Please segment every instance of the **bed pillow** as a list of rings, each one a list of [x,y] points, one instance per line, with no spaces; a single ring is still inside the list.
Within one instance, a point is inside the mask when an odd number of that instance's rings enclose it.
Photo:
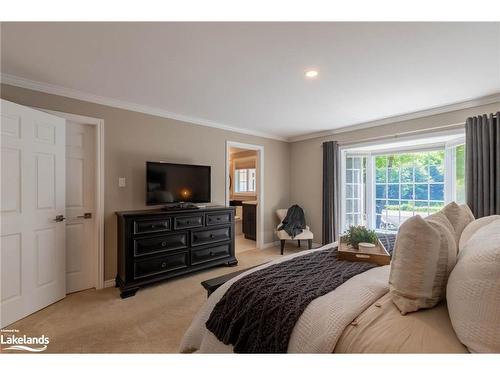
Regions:
[[[457,249],[458,251],[458,246],[462,232],[466,226],[470,223],[475,220],[474,216],[472,212],[468,206],[464,204],[459,205],[455,202],[451,202],[444,207],[441,211],[447,218],[450,222],[454,229],[455,234],[455,238],[457,245]]]
[[[500,215],[492,215],[477,219],[468,224],[462,232],[459,242],[459,253],[463,249],[467,241],[471,238],[473,234],[477,232],[479,229],[495,220],[500,219]]]
[[[400,226],[397,236],[391,267],[389,283],[393,301],[403,315],[424,308],[434,307],[445,295],[447,279],[456,262],[456,244],[452,226],[443,213],[437,213],[425,219],[419,216],[415,216],[408,219]]]
[[[459,259],[450,276],[447,287],[447,303],[451,321],[458,338],[472,352],[481,352],[500,353],[500,218],[478,229],[465,244],[459,255]]]

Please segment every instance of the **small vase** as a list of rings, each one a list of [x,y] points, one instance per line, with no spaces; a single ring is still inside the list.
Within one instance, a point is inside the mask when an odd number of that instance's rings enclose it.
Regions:
[[[365,251],[372,250],[377,245],[370,243],[364,242],[360,242],[358,245],[358,249],[361,251]]]

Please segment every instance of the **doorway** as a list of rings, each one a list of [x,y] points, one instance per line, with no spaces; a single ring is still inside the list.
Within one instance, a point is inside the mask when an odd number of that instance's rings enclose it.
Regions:
[[[35,108],[67,120],[66,121],[66,209],[65,213],[66,241],[66,294],[72,293],[91,288],[101,289],[105,287],[104,274],[104,144],[104,121],[100,119],[39,108]]]
[[[264,200],[263,179],[263,147],[258,145],[245,144],[231,141],[226,141],[226,205],[235,206],[235,250],[236,254],[253,249],[261,248],[263,243],[263,204]]]

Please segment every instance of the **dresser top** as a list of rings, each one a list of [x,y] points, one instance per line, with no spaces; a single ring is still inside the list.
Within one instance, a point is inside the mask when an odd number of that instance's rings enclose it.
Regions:
[[[131,216],[136,216],[138,215],[142,216],[155,215],[159,215],[178,214],[191,213],[206,212],[224,210],[235,210],[235,207],[231,206],[225,206],[219,205],[221,206],[208,206],[203,208],[193,209],[178,209],[166,210],[158,209],[142,210],[120,211],[115,212],[116,215],[120,217]]]

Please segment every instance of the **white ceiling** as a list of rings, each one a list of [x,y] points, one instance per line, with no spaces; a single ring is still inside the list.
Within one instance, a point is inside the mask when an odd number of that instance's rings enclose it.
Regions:
[[[500,93],[500,23],[2,23],[1,73],[109,99],[206,125],[232,127],[247,132],[285,138],[340,128]],[[305,80],[304,70],[315,67],[320,73],[316,80]]]

